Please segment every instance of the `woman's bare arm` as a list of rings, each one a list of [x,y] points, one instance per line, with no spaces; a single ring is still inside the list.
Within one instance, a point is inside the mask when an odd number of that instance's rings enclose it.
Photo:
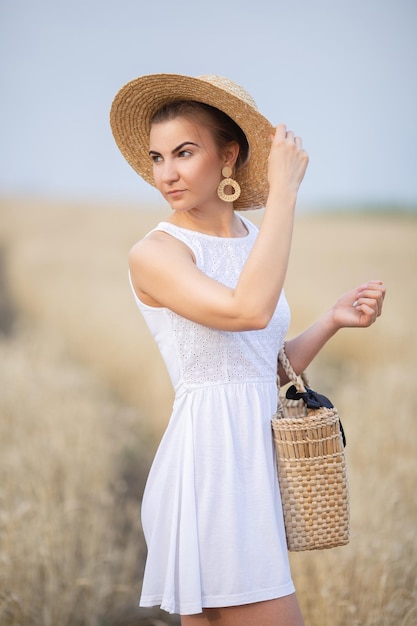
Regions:
[[[305,370],[331,337],[342,328],[365,328],[373,324],[381,313],[386,291],[384,284],[378,280],[373,280],[346,293],[338,299],[334,306],[305,331],[286,343],[286,352],[294,371],[298,374]],[[288,380],[280,365],[279,371],[281,383],[285,384]]]
[[[291,243],[296,196],[308,162],[308,157],[301,147],[301,141],[291,133],[287,133],[284,125],[279,125],[272,141],[269,162],[270,191],[259,233],[235,289],[231,289],[206,276],[196,267],[190,250],[183,244],[166,233],[155,232],[134,246],[129,257],[129,262],[133,285],[139,296],[156,305],[166,307],[194,321],[214,328],[237,331],[264,328],[269,322],[275,310],[285,280]]]

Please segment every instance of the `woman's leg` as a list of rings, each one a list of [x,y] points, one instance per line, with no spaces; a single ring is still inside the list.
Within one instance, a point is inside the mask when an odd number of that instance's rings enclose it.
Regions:
[[[194,615],[181,616],[181,626],[304,626],[304,623],[295,593],[281,598],[262,602],[231,607],[203,609],[203,613]]]

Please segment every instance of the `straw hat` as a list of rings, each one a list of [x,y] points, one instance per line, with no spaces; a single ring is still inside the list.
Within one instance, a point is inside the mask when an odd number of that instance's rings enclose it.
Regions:
[[[149,137],[151,120],[156,111],[171,101],[186,100],[198,101],[212,106],[224,112],[238,124],[245,134],[250,148],[250,155],[248,163],[236,172],[235,177],[241,187],[241,196],[234,204],[234,208],[239,210],[260,208],[265,205],[268,192],[267,163],[270,147],[270,137],[273,132],[273,125],[260,114],[252,97],[241,87],[229,79],[213,75],[204,75],[197,78],[173,74],[155,74],[140,77],[129,82],[117,93],[111,108],[110,119],[113,135],[118,146],[123,155],[136,172],[148,182],[155,186],[152,170],[152,162],[149,156]]]

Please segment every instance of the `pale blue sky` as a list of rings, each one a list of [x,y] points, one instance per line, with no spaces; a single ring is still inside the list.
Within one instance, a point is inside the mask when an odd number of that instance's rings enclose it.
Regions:
[[[262,113],[274,123],[284,122],[302,136],[311,161],[301,194],[301,204],[377,202],[417,204],[417,3],[413,0],[229,0],[207,0],[206,4],[195,0],[112,0],[0,0],[1,106],[0,193],[19,193],[117,200],[157,198],[156,193],[135,174],[120,155],[111,136],[107,115],[114,95],[125,82],[144,73],[169,72],[194,75],[213,73],[229,76],[250,91]]]

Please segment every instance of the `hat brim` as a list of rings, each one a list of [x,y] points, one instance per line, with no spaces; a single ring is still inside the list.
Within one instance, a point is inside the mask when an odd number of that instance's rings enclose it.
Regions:
[[[140,77],[129,82],[118,92],[111,107],[110,120],[113,135],[120,150],[127,161],[137,173],[155,187],[152,169],[152,162],[149,156],[149,138],[152,116],[164,105],[171,101],[190,100],[204,103],[220,109],[238,124],[246,136],[250,149],[250,156],[246,165],[237,171],[235,177],[241,188],[240,198],[234,202],[234,208],[238,210],[256,209],[264,206],[268,195],[267,163],[270,147],[270,138],[273,131],[273,125],[252,106],[225,90],[203,79],[173,74],[155,74]]]

